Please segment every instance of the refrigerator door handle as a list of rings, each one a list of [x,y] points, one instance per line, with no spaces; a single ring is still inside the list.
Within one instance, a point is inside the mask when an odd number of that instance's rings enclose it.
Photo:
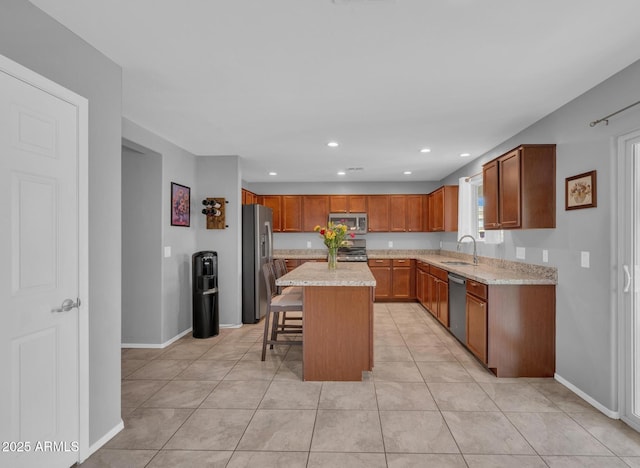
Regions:
[[[271,223],[268,221],[265,222],[266,234],[266,242],[267,246],[266,257],[270,260],[272,259],[273,255],[272,240],[272,236],[273,236]]]

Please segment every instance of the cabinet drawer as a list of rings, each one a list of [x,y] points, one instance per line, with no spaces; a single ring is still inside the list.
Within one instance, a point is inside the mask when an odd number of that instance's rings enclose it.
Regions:
[[[368,265],[371,266],[392,266],[392,260],[390,259],[369,259],[368,261]]]
[[[448,273],[447,271],[431,265],[430,268],[430,273],[434,276],[442,280],[443,281],[448,282]]]
[[[392,262],[394,267],[410,267],[411,265],[411,260],[409,259],[393,259]]]
[[[429,264],[421,261],[417,261],[416,263],[417,269],[426,273],[429,273]]]
[[[487,285],[473,280],[467,279],[466,288],[467,292],[485,300],[487,299]]]

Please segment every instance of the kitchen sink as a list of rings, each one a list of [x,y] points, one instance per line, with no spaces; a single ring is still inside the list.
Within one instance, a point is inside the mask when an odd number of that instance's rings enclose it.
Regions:
[[[448,265],[461,266],[468,265],[472,265],[472,264],[467,262],[461,261],[443,261],[440,263]]]

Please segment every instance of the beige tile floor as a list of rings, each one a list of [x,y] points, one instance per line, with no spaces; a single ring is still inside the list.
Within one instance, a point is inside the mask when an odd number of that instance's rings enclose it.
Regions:
[[[122,412],[125,428],[81,466],[88,467],[310,467],[393,467],[640,467],[640,435],[618,420],[611,420],[552,379],[498,379],[492,376],[418,304],[375,304],[375,368],[362,382],[301,382],[301,347],[279,346],[269,352],[266,362],[260,362],[262,324],[222,330],[219,336],[204,340],[185,337],[165,349],[126,349],[122,351]]]

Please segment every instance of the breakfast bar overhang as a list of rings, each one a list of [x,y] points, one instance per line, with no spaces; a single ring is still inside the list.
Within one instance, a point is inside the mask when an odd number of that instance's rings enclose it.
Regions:
[[[362,371],[371,371],[373,367],[373,307],[375,280],[366,263],[340,263],[336,269],[330,270],[325,262],[307,262],[276,280],[278,286],[298,286],[303,288],[303,381],[362,381]]]

